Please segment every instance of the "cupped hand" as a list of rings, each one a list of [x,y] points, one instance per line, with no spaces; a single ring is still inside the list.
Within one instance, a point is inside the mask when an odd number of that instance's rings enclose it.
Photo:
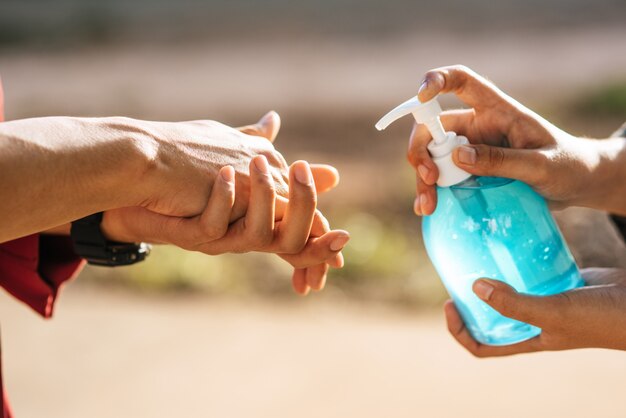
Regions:
[[[453,154],[453,160],[459,167],[474,175],[507,177],[520,180],[528,184],[545,197],[555,207],[578,205],[594,207],[602,200],[603,182],[598,180],[598,166],[603,154],[598,146],[599,141],[574,137],[558,128],[505,94],[493,84],[465,66],[449,66],[428,71],[418,93],[419,98],[423,103],[442,93],[453,93],[470,108],[443,112],[440,118],[445,129],[467,137],[471,145],[459,147]],[[437,202],[435,185],[439,173],[426,148],[431,137],[424,125],[415,125],[409,141],[408,159],[417,171],[417,196],[414,207],[417,215],[429,215],[435,210]]]
[[[320,290],[324,285],[329,266],[339,268],[343,266],[341,251],[349,239],[349,233],[339,230],[331,231],[326,220],[316,209],[317,198],[314,175],[307,162],[299,161],[290,166],[288,181],[290,185],[288,200],[277,196],[267,160],[263,155],[252,159],[249,168],[251,187],[247,213],[244,217],[229,225],[230,214],[233,208],[236,192],[233,167],[228,166],[221,169],[218,178],[213,186],[206,206],[201,214],[190,218],[173,217],[159,214],[140,207],[123,208],[105,212],[102,228],[110,239],[128,242],[142,241],[172,244],[182,248],[213,255],[231,252],[238,253],[253,251],[277,253],[294,267],[293,286],[298,293],[305,294],[311,289]],[[336,180],[326,179],[324,186],[328,188]]]
[[[589,268],[581,272],[588,286],[552,296],[533,296],[516,292],[513,288],[500,281],[484,279],[477,280],[473,285],[473,289],[477,296],[503,315],[541,328],[542,332],[539,336],[523,342],[506,346],[491,346],[482,344],[473,339],[464,324],[453,302],[449,300],[444,307],[449,331],[458,342],[471,353],[478,357],[506,356],[515,354],[542,351],[550,351],[580,348],[605,348],[626,350],[626,270],[607,268]]]

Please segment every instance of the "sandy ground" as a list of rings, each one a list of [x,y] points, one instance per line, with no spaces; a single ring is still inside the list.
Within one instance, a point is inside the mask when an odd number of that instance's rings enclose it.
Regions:
[[[439,315],[394,311],[368,306],[307,302],[272,304],[267,302],[205,299],[180,296],[173,298],[132,295],[73,285],[64,293],[53,321],[43,321],[5,295],[0,298],[5,378],[18,417],[245,417],[568,417],[626,417],[623,396],[626,379],[626,359],[623,353],[595,350],[539,354],[496,360],[477,360],[466,353],[448,336]]]

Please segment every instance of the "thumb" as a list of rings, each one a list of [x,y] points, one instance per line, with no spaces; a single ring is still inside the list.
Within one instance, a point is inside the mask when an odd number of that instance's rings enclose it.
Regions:
[[[563,312],[567,307],[569,299],[562,294],[550,296],[534,296],[518,292],[510,286],[500,281],[488,279],[480,279],[475,281],[472,288],[474,292],[478,297],[504,316],[534,325],[542,328],[559,320],[563,316]]]
[[[273,142],[278,134],[281,124],[280,116],[274,111],[270,111],[262,117],[256,124],[236,128],[241,132],[250,135],[263,137],[267,139],[271,142]]]
[[[453,151],[453,160],[456,165],[466,171],[472,174],[482,176],[491,176],[511,178],[520,180],[531,185],[538,183],[542,177],[543,157],[538,151],[525,149],[514,149],[481,144],[462,145]]]

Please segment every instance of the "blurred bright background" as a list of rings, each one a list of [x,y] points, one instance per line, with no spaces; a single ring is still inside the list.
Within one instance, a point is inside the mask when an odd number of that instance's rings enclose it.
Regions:
[[[126,269],[87,268],[60,298],[55,319],[47,324],[5,296],[1,304],[5,382],[18,417],[192,416],[203,417],[423,416],[427,417],[626,416],[620,396],[626,383],[624,354],[593,350],[482,361],[470,357],[448,336],[439,311],[446,295],[423,249],[419,219],[413,215],[414,175],[405,158],[410,122],[407,118],[381,134],[372,126],[389,108],[415,94],[424,72],[437,66],[462,63],[487,76],[508,93],[571,133],[606,138],[626,120],[626,2],[618,0],[499,0],[452,0],[433,2],[398,0],[243,1],[157,0],[2,0],[0,7],[0,70],[5,90],[7,119],[47,115],[122,116],[170,120],[213,119],[235,126],[252,123],[272,108],[281,114],[284,126],[275,144],[289,162],[298,159],[335,164],[343,177],[339,187],[321,198],[320,206],[335,227],[352,232],[344,270],[331,272],[326,290],[302,300],[290,292],[290,268],[277,258],[262,254],[207,256],[160,246],[145,263]],[[580,265],[626,266],[626,249],[602,213],[572,209],[558,216]],[[460,106],[449,97],[445,106]]]

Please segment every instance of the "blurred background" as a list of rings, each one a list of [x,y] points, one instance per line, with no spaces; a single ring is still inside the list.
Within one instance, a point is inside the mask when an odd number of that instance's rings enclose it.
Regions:
[[[272,108],[281,114],[284,126],[275,144],[289,162],[298,159],[334,164],[343,176],[339,187],[321,198],[320,206],[335,227],[349,230],[353,237],[345,252],[346,268],[331,272],[325,292],[302,299],[290,292],[290,268],[277,258],[262,254],[207,256],[159,246],[145,263],[125,269],[88,268],[62,294],[53,322],[45,322],[4,295],[0,304],[5,382],[18,417],[198,416],[249,417],[329,416],[524,417],[529,415],[575,417],[625,417],[620,397],[626,380],[624,354],[593,350],[480,361],[467,354],[447,335],[440,311],[446,294],[423,249],[419,219],[413,215],[414,174],[404,158],[411,121],[407,118],[379,134],[372,125],[392,107],[416,93],[424,71],[438,66],[461,63],[488,77],[509,94],[571,133],[604,138],[626,121],[626,3],[618,0],[499,0],[451,0],[435,2],[400,0],[321,0],[314,2],[279,0],[132,0],[1,0],[0,5],[0,73],[4,85],[8,120],[47,115],[112,116],[170,120],[214,119],[235,126],[252,123]],[[556,215],[581,266],[626,266],[626,249],[604,214],[575,208]],[[461,106],[452,98],[444,99],[445,107]]]

